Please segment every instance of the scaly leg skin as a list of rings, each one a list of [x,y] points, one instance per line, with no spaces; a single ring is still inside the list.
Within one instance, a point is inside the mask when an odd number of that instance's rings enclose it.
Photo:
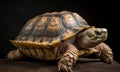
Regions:
[[[25,58],[24,54],[19,50],[17,49],[18,50],[13,50],[9,52],[7,56],[8,58],[8,60],[13,61],[20,60]]]
[[[63,55],[60,60],[58,64],[58,70],[61,71],[69,72],[73,72],[72,69],[73,65],[75,64],[77,59],[78,59],[78,52],[77,48],[73,45],[71,44],[69,44],[66,46],[67,50]]]
[[[113,54],[111,49],[108,45],[104,43],[101,43],[94,48],[97,49],[99,52],[95,54],[99,57],[100,57],[101,61],[106,63],[111,64],[113,61]]]

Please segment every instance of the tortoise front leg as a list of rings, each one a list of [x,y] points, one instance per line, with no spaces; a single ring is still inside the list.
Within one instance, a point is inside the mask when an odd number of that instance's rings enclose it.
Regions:
[[[73,64],[75,64],[77,59],[78,59],[78,52],[77,48],[73,45],[72,44],[68,44],[65,48],[67,48],[67,50],[63,55],[60,60],[58,64],[58,67],[59,71],[72,72],[73,72],[72,69]]]
[[[13,61],[20,60],[25,58],[25,56],[18,48],[17,50],[13,50],[9,52],[7,56],[8,58],[8,60]]]
[[[101,61],[105,62],[106,63],[112,63],[113,59],[113,54],[111,49],[108,45],[104,43],[101,43],[94,48],[97,49],[99,52],[96,53],[97,56],[100,57]]]

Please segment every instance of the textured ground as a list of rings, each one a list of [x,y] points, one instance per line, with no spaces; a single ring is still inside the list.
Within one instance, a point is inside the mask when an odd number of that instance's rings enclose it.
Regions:
[[[14,62],[16,61],[12,62],[8,61],[7,58],[1,58],[0,61],[0,72],[57,72],[57,61],[41,61],[32,59],[30,60],[31,59],[27,60],[18,61]],[[73,67],[73,71],[76,72],[120,72],[120,64],[119,64],[115,61],[114,60],[113,64],[105,64],[99,61],[99,59],[92,59],[84,58],[80,58],[77,62],[76,66]]]

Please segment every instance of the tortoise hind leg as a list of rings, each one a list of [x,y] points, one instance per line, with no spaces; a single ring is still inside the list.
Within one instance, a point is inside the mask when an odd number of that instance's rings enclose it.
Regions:
[[[78,59],[78,52],[77,48],[73,45],[71,44],[67,44],[65,48],[67,48],[66,52],[64,53],[60,60],[58,64],[58,67],[59,71],[72,72],[73,72],[72,69],[73,64],[75,64],[77,59]]]
[[[113,54],[111,49],[108,45],[104,43],[101,43],[94,48],[96,49],[100,52],[96,53],[96,54],[101,60],[102,61],[106,63],[110,63],[108,64],[112,63],[113,59]]]
[[[24,59],[25,57],[25,56],[21,51],[17,49],[18,50],[13,50],[9,52],[7,56],[10,61],[14,61]]]

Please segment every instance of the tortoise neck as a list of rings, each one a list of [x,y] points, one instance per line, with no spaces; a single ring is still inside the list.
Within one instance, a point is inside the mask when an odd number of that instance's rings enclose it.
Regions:
[[[78,48],[80,48],[79,42],[77,36],[77,34],[74,38],[74,40],[73,45],[77,47]]]

